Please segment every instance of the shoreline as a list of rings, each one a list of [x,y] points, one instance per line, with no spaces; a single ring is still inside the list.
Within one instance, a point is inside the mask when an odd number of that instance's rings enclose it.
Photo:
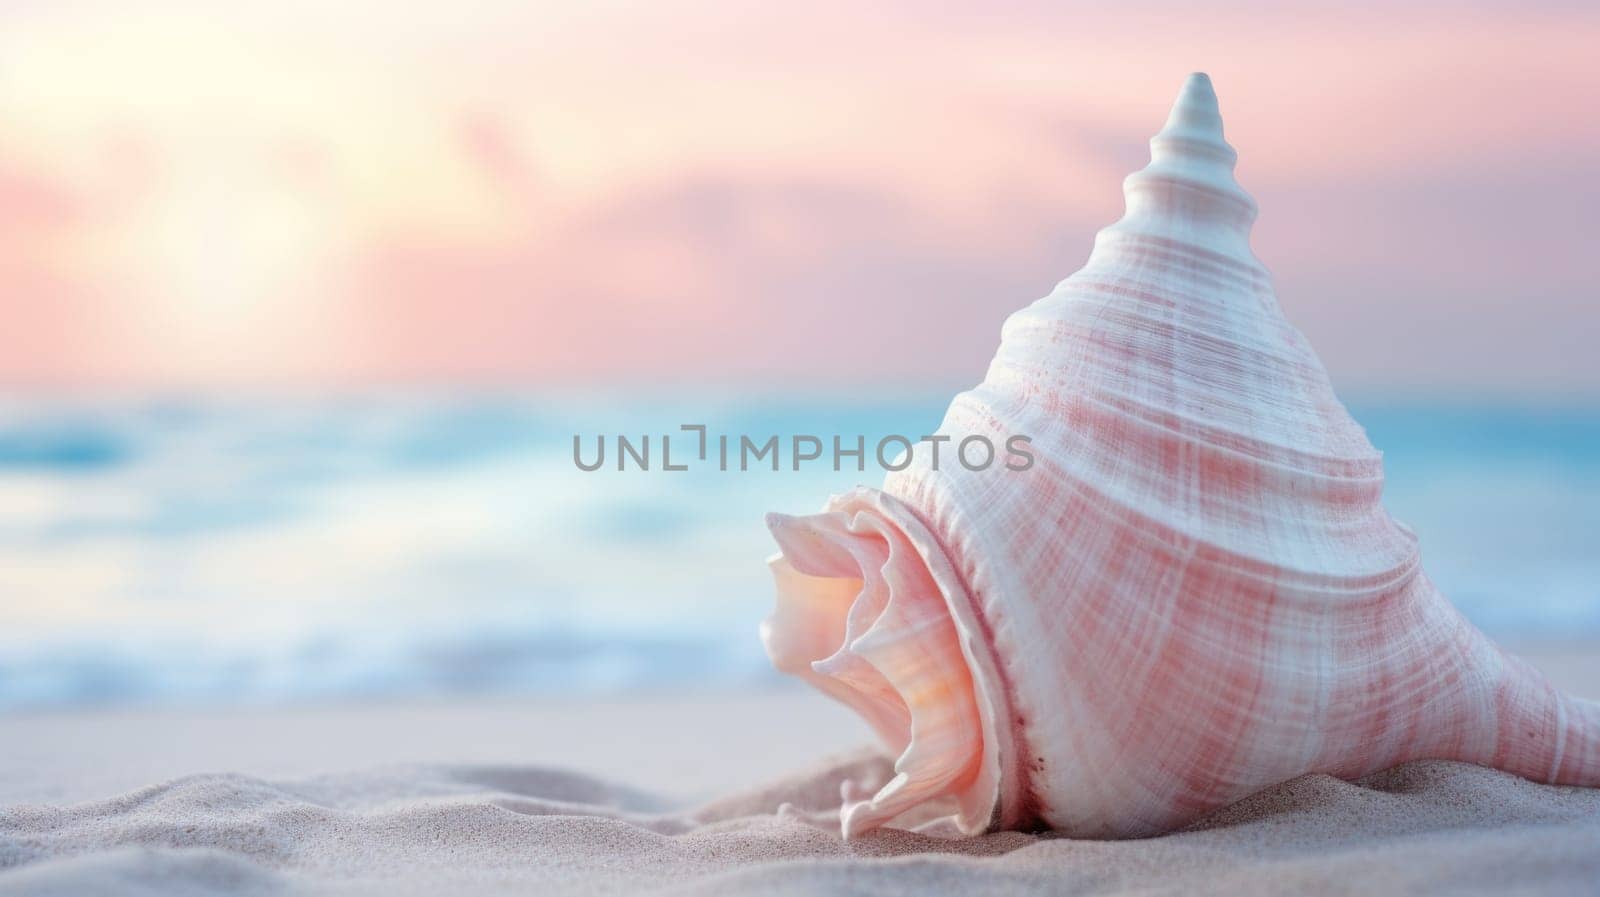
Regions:
[[[73,708],[0,713],[0,807],[21,803],[66,803],[104,798],[188,774],[224,772],[271,777],[298,777],[400,764],[484,764],[559,768],[655,792],[684,803],[714,799],[877,742],[867,725],[845,707],[795,682],[768,688],[625,694],[605,697],[435,698],[270,705]],[[1557,687],[1581,697],[1600,700],[1600,640],[1514,641],[1506,647],[1540,667]]]
[[[270,777],[298,777],[402,764],[482,764],[560,768],[661,793],[683,802],[712,799],[872,742],[871,731],[844,707],[795,683],[766,690],[567,698],[430,699],[238,707],[95,708],[50,710],[0,715],[0,807],[20,803],[67,803],[104,798],[186,775],[221,772]]]

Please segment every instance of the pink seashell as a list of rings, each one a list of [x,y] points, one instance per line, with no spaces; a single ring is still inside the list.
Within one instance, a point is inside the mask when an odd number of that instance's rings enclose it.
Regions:
[[[1282,316],[1268,276],[1247,245],[1257,207],[1237,184],[1209,78],[1191,75],[1153,146],[1150,166],[1126,179],[1127,214],[1098,235],[1088,263],[1045,298],[1011,316],[984,382],[953,400],[939,432],[952,440],[1031,436],[1031,469],[971,471],[947,458],[937,471],[925,450],[877,489],[857,488],[808,517],[770,516],[779,602],[762,635],[774,664],[860,711],[898,756],[895,778],[873,795],[851,795],[841,816],[845,837],[888,823],[909,827],[945,815],[964,833],[1044,825],[1080,837],[1147,835],[1173,829],[1261,789],[1312,771],[1354,778],[1417,758],[1462,759],[1550,783],[1600,785],[1600,705],[1559,694],[1529,665],[1504,653],[1459,615],[1422,572],[1415,536],[1381,507],[1382,459],[1343,407],[1306,339]]]

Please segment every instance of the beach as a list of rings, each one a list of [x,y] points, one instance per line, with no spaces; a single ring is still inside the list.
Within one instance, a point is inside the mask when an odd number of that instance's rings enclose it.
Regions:
[[[948,832],[880,832],[846,843],[837,834],[841,782],[882,783],[892,772],[862,724],[840,706],[797,688],[715,694],[663,694],[587,700],[402,702],[261,708],[67,711],[8,715],[0,729],[0,894],[398,894],[863,893],[900,894],[1029,893],[1117,894],[1140,893],[1600,893],[1600,790],[1550,787],[1464,764],[1423,761],[1352,783],[1314,774],[1264,791],[1177,834],[1137,841],[1101,842],[1013,832],[957,840]],[[1600,652],[1585,644],[1516,646],[1568,691],[1600,698]]]
[[[694,407],[496,399],[19,404],[0,429],[0,894],[627,894],[655,891],[941,893],[1582,893],[1600,888],[1600,792],[1550,788],[1474,767],[1422,762],[1358,784],[1314,776],[1269,789],[1188,831],[1141,842],[1096,842],[1011,832],[958,841],[932,833],[882,832],[843,843],[837,817],[844,780],[876,788],[891,771],[852,712],[774,673],[754,632],[771,607],[770,535],[755,523],[768,510],[806,511],[861,478],[853,471],[765,472],[747,482],[712,471],[596,478],[570,466],[570,434],[604,432],[619,418],[662,433],[701,419],[723,432],[925,432],[948,397],[880,404],[731,405],[708,417]],[[1465,615],[1575,693],[1600,698],[1600,621],[1592,594],[1600,471],[1595,414],[1378,407],[1362,414],[1393,476],[1384,498],[1423,534],[1428,571]]]
[[[805,895],[1600,895],[1600,319],[1593,234],[1600,233],[1600,4],[1389,3],[1360,11],[1306,4],[977,4],[154,3],[21,3],[0,12],[0,897]]]

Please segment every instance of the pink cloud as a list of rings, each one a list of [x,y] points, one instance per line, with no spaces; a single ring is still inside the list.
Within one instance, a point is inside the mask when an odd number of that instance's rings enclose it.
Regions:
[[[481,10],[431,30],[394,16],[284,9],[244,30],[210,27],[172,0],[171,42],[161,52],[65,11],[13,21],[0,49],[25,74],[0,88],[0,279],[0,317],[17,325],[0,345],[0,378],[13,382],[405,382],[632,383],[670,379],[767,384],[968,383],[980,376],[1006,313],[1041,295],[1083,261],[1096,230],[1120,214],[1120,177],[1144,163],[1146,141],[1189,68],[1212,69],[1245,185],[1263,205],[1254,245],[1276,274],[1281,298],[1342,382],[1364,387],[1600,391],[1600,370],[1574,341],[1599,327],[1589,238],[1599,231],[1600,85],[1600,13],[1556,8],[1512,14],[1484,8],[1286,14],[1274,5],[1239,3],[1199,12],[1156,4],[1121,15],[1024,3],[1002,18],[967,10],[736,8],[710,0],[667,12]]]
[[[630,191],[547,237],[531,232],[528,241],[490,251],[396,244],[368,261],[360,289],[374,317],[381,306],[390,319],[374,343],[373,366],[391,379],[420,379],[436,366],[450,365],[473,379],[532,378],[570,383],[678,381],[836,387],[871,377],[901,386],[931,380],[952,384],[980,374],[990,348],[969,340],[974,328],[998,335],[997,296],[1032,297],[1049,290],[1051,238],[1065,229],[1089,234],[1085,223],[1010,215],[979,251],[919,233],[925,210],[901,197],[859,186],[806,178],[741,180],[707,174]]]

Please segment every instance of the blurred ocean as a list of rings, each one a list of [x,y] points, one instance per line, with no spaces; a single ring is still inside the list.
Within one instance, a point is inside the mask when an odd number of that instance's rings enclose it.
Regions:
[[[0,709],[112,703],[243,702],[473,693],[590,693],[644,688],[727,687],[772,679],[754,633],[772,598],[763,559],[774,549],[760,520],[766,510],[811,511],[832,491],[882,479],[879,471],[834,473],[822,462],[801,471],[582,472],[572,464],[572,436],[677,432],[680,423],[706,423],[715,434],[922,435],[937,426],[947,395],[879,402],[818,399],[427,396],[376,395],[320,400],[0,400]],[[1600,636],[1600,411],[1357,403],[1353,409],[1387,459],[1390,510],[1419,531],[1429,574],[1472,619],[1501,638]]]

